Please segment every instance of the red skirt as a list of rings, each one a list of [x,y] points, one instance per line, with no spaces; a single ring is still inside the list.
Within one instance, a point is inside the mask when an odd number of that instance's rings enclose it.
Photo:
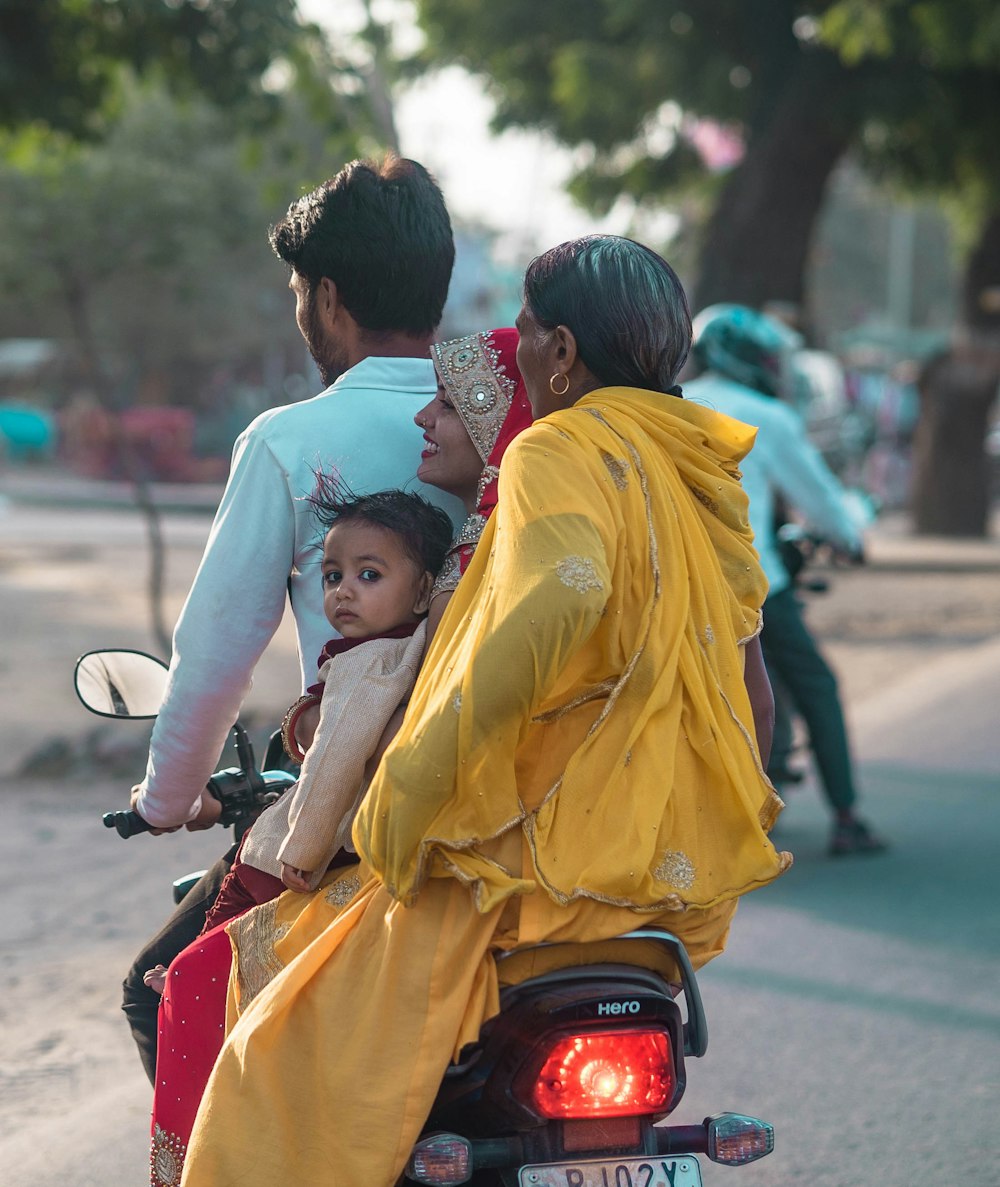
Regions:
[[[201,935],[175,958],[169,967],[159,1009],[156,1073],[151,1126],[150,1187],[176,1187],[180,1184],[185,1154],[196,1114],[209,1077],[225,1037],[226,1007],[232,952],[226,925],[251,907],[273,899],[285,889],[279,879],[239,862],[239,854],[224,882]]]

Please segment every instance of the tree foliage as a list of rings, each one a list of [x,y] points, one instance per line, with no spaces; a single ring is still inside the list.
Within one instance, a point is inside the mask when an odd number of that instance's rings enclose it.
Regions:
[[[276,102],[263,83],[269,65],[293,50],[302,34],[293,0],[9,0],[0,0],[0,124],[10,127],[37,120],[77,136],[94,132],[94,114],[102,109],[122,64],[141,76],[155,74],[178,95],[201,94],[222,107],[240,108],[243,119],[266,120],[274,113]]]
[[[319,182],[358,150],[357,138],[341,127],[339,134],[309,115],[308,104],[294,92],[284,97],[284,116],[267,139],[236,135],[218,109],[201,99],[177,100],[157,83],[124,85],[117,115],[106,123],[101,140],[83,141],[33,125],[0,138],[0,213],[6,229],[0,245],[0,334],[30,334],[72,343],[88,381],[128,402],[146,377],[161,375],[166,398],[194,403],[211,367],[251,361],[270,345],[297,343],[297,332],[283,290],[286,277],[267,245],[266,228],[301,191]]]
[[[985,146],[994,137],[1000,16],[993,0],[815,0],[555,0],[542,6],[522,0],[486,7],[473,0],[417,0],[420,17],[433,57],[446,56],[485,76],[497,102],[496,124],[543,127],[585,155],[573,192],[595,209],[606,209],[620,192],[654,205],[685,193],[701,193],[707,213],[696,301],[737,299],[759,304],[771,297],[801,301],[810,236],[831,170],[847,151],[861,151],[869,164],[908,184],[980,186],[1000,158]],[[690,131],[699,118],[734,125],[746,146],[743,161],[727,173],[716,173],[694,147]]]
[[[849,83],[868,67],[853,68],[816,40],[814,12],[827,4],[807,6],[799,0],[592,0],[534,5],[525,0],[485,12],[474,0],[418,0],[429,46],[488,76],[497,105],[497,124],[541,126],[582,151],[585,161],[572,185],[575,194],[598,211],[624,192],[640,203],[661,204],[683,192],[700,194],[707,211],[722,212],[705,237],[697,302],[734,298],[758,304],[769,298],[799,299],[808,235],[828,174],[857,129],[862,114]],[[699,119],[728,126],[746,147],[743,161],[728,172],[716,169],[699,148],[696,133]]]

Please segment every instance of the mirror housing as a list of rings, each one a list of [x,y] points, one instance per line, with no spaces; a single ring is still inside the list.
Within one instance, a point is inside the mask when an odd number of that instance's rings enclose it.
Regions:
[[[87,652],[77,660],[74,675],[74,685],[78,698],[89,711],[99,716],[142,720],[155,718],[160,708],[166,688],[168,667],[162,660],[143,652],[127,649],[106,649]]]

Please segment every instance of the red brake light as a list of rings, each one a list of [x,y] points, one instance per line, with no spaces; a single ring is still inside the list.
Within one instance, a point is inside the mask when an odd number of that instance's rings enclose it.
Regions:
[[[667,1110],[675,1092],[676,1081],[669,1035],[660,1028],[597,1030],[552,1037],[518,1081],[534,1110],[542,1117],[551,1119],[601,1117],[653,1114]]]

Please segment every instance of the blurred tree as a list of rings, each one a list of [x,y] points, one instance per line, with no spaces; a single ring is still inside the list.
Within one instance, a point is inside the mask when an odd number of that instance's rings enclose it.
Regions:
[[[302,32],[293,0],[115,0],[0,0],[0,124],[11,126],[37,120],[77,136],[95,132],[94,114],[102,108],[123,63],[140,75],[155,74],[179,95],[201,94],[224,107],[239,107],[243,118],[260,122],[273,116],[277,103],[265,86],[267,67],[294,49]]]
[[[170,650],[162,605],[163,552],[160,525],[149,487],[150,474],[121,430],[117,414],[138,401],[187,404],[202,420],[230,395],[215,378],[223,374],[256,373],[258,389],[271,379],[266,402],[283,402],[288,359],[305,360],[284,273],[267,244],[267,228],[299,193],[311,188],[359,151],[360,137],[344,118],[330,119],[330,110],[342,104],[327,85],[325,105],[318,73],[310,72],[310,88],[288,90],[280,97],[280,115],[266,139],[234,133],[231,120],[205,99],[174,99],[159,82],[120,78],[99,139],[80,141],[37,124],[0,136],[0,215],[6,231],[0,239],[0,335],[29,334],[71,344],[77,364],[74,382],[113,414],[118,463],[135,488],[137,504],[146,516],[151,548],[150,596],[154,635],[163,650]],[[245,410],[243,423],[262,409]],[[358,106],[350,93],[342,103]]]
[[[1000,157],[996,152],[998,104],[1000,100],[1000,15],[994,0],[927,0],[905,6],[889,0],[838,0],[825,15],[821,33],[850,62],[905,61],[915,76],[923,76],[923,92],[911,108],[898,104],[870,122],[860,148],[868,169],[919,192],[936,192],[955,210],[967,249],[963,296],[963,324],[951,347],[926,363],[919,380],[921,408],[915,443],[913,501],[914,522],[918,532],[979,537],[988,532],[990,474],[983,441],[1000,384]]]
[[[854,98],[868,66],[853,67],[816,40],[817,24],[809,14],[828,6],[790,0],[562,0],[544,5],[518,0],[486,10],[474,0],[416,0],[431,54],[448,56],[487,76],[497,105],[496,125],[541,126],[582,151],[585,161],[573,183],[573,193],[596,210],[607,209],[622,192],[642,203],[658,204],[683,192],[701,193],[707,214],[693,296],[696,308],[722,299],[760,305],[771,299],[801,303],[810,235],[830,172],[862,126],[863,108]]]
[[[428,44],[426,60],[448,57],[485,76],[497,103],[496,126],[539,126],[580,151],[583,163],[572,184],[573,192],[594,210],[606,210],[621,193],[652,205],[695,192],[707,210],[692,293],[695,309],[717,301],[804,303],[805,275],[813,231],[831,172],[848,150],[857,151],[870,166],[906,184],[962,191],[964,211],[984,232],[970,258],[976,273],[967,283],[966,321],[979,328],[1000,318],[994,252],[1000,253],[1000,236],[989,229],[1000,208],[995,119],[1000,90],[1000,27],[995,0],[735,0],[552,0],[544,6],[525,0],[484,7],[475,0],[415,0]]]
[[[138,399],[189,404],[204,413],[221,392],[212,372],[258,369],[257,390],[271,380],[268,403],[285,400],[283,354],[304,355],[281,274],[266,242],[266,228],[297,194],[313,187],[352,157],[395,145],[390,92],[392,61],[384,31],[370,15],[360,35],[333,47],[316,25],[301,25],[292,0],[0,0],[0,128],[0,214],[7,233],[0,242],[0,333],[29,332],[73,342],[83,380],[99,405],[118,411]],[[170,650],[162,603],[163,546],[159,515],[138,454],[115,418],[118,457],[147,521],[151,558],[149,589],[153,633],[164,650]]]
[[[0,206],[7,231],[0,246],[0,292],[4,311],[15,308],[22,324],[27,312],[40,335],[73,341],[84,379],[97,389],[121,391],[121,403],[128,403],[146,376],[192,370],[242,357],[260,342],[264,331],[257,293],[282,284],[266,241],[266,227],[275,210],[265,210],[260,180],[246,164],[242,146],[213,107],[201,101],[177,102],[156,85],[131,86],[119,114],[100,141],[82,143],[34,126],[0,139]],[[169,396],[184,402],[184,391],[169,391]]]

